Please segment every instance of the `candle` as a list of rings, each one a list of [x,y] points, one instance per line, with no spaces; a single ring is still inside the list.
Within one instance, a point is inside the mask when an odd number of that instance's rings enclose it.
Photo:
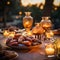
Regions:
[[[28,36],[32,36],[32,31],[28,31],[27,34]]]
[[[52,44],[48,44],[50,45],[47,45],[45,49],[46,55],[50,56],[49,55],[51,56],[55,54],[55,50]]]
[[[3,34],[5,37],[9,36],[9,34],[8,30],[5,30]]]
[[[54,49],[54,48],[49,47],[51,48],[46,48],[45,50],[47,55],[53,55],[55,50]]]
[[[9,37],[14,37],[15,36],[15,32],[10,32],[9,35]]]
[[[30,29],[31,27],[31,22],[29,21],[25,21],[24,26],[26,30],[27,33]]]

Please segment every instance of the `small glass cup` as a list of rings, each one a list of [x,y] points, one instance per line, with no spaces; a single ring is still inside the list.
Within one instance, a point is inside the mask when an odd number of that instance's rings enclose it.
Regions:
[[[52,43],[48,43],[50,44],[47,44],[45,48],[45,52],[47,57],[54,57],[55,55],[55,48],[53,44]]]

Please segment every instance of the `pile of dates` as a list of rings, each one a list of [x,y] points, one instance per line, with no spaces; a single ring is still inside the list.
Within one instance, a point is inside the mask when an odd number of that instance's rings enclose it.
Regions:
[[[41,42],[39,39],[38,39],[31,36],[24,36],[17,34],[12,38],[8,38],[6,42],[7,45],[10,46],[23,46],[21,45],[26,46],[34,46],[42,43]]]

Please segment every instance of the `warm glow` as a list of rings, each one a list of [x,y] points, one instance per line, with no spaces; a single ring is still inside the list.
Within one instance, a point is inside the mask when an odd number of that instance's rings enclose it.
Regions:
[[[56,6],[60,6],[60,0],[54,0],[53,4]]]
[[[19,15],[22,15],[22,12],[20,10]]]
[[[54,49],[54,48],[49,47],[51,48],[46,48],[45,50],[47,55],[53,55],[55,50]]]
[[[50,37],[54,36],[54,34],[51,30],[50,32],[46,32],[46,37],[48,38],[52,38]]]
[[[25,23],[26,27],[31,23],[28,21],[26,22]]]
[[[60,48],[60,38],[57,38],[55,41],[56,47],[59,48]]]
[[[7,30],[5,30],[3,34],[5,37],[14,37],[15,33],[16,32],[10,32]]]
[[[44,29],[49,28],[51,28],[52,25],[50,19],[49,21],[49,17],[42,17],[42,19],[40,23]]]
[[[59,54],[60,52],[60,43],[59,41],[57,45],[58,51]]]
[[[53,55],[55,51],[55,49],[54,49],[52,44],[50,44],[46,46],[45,51],[47,55]]]
[[[16,19],[20,18],[18,17],[20,16],[16,16]]]
[[[30,8],[32,5],[30,2],[29,4]]]
[[[55,36],[54,35],[53,31],[50,31],[51,36]]]
[[[44,28],[48,28],[52,26],[51,25],[50,23],[44,23],[43,26]]]
[[[41,11],[44,7],[43,4],[42,6],[40,6]]]
[[[45,31],[41,26],[40,27],[38,22],[37,24],[32,30],[33,33],[36,34],[43,34]]]
[[[27,32],[28,31],[31,29],[33,22],[33,16],[32,18],[30,14],[32,13],[30,12],[25,12],[25,17],[23,17],[23,25]]]
[[[32,31],[28,31],[27,34],[28,36],[32,36]]]
[[[15,32],[9,32],[9,37],[14,37],[15,36]]]
[[[30,5],[33,4],[31,5],[35,4],[39,5],[41,2],[44,6],[45,2],[45,0],[21,0],[23,6],[26,6],[30,4]],[[56,6],[60,6],[60,0],[54,0],[53,4]]]
[[[60,44],[58,44],[57,48],[59,48],[60,50]]]
[[[57,48],[60,49],[60,39],[58,39],[57,44]]]
[[[23,6],[28,6],[26,5],[33,4],[31,5],[35,4],[38,4],[38,6],[41,2],[44,6],[45,2],[45,0],[21,0]]]
[[[57,7],[55,7],[54,10],[57,10]]]
[[[10,1],[8,1],[7,3],[9,6],[10,2]]]
[[[39,3],[45,4],[45,0],[31,0],[31,4],[41,4]]]
[[[30,0],[21,0],[23,6],[28,6],[26,5],[30,4]]]
[[[7,36],[8,38],[9,34],[8,30],[5,30],[3,34],[6,38]]]

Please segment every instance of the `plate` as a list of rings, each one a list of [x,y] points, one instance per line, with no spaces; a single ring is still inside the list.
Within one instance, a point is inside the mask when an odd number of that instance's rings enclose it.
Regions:
[[[33,46],[24,46],[26,45],[18,46],[14,46],[6,45],[9,47],[16,50],[17,49],[31,49],[39,47],[41,44]]]

